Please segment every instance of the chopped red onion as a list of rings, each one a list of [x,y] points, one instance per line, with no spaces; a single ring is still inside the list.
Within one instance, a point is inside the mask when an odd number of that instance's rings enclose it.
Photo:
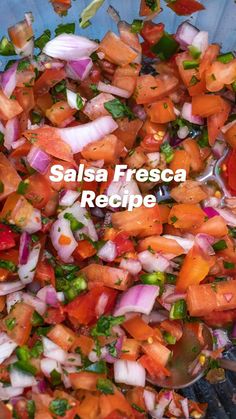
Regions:
[[[101,259],[106,262],[110,262],[114,261],[117,255],[117,251],[115,243],[110,240],[108,241],[107,241],[103,247],[101,247],[97,253],[97,256]]]
[[[206,51],[208,47],[208,32],[204,31],[200,31],[194,38],[191,45],[195,47],[201,52],[202,57]]]
[[[5,332],[1,332],[0,335],[0,364],[2,364],[6,359],[10,357],[15,349],[18,345],[12,340],[11,340]]]
[[[4,282],[0,283],[0,296],[2,296],[10,294],[10,293],[18,291],[24,288],[25,286],[22,282],[18,281],[14,282]]]
[[[4,142],[4,146],[9,150],[11,150],[12,146],[13,143],[18,139],[20,130],[19,121],[17,117],[16,117],[7,121],[5,128]]]
[[[58,304],[57,293],[55,289],[52,285],[47,285],[39,290],[37,294],[37,297],[41,300],[45,302],[47,304],[54,307],[58,307]]]
[[[78,198],[80,195],[80,193],[79,192],[67,189],[60,192],[59,197],[59,205],[61,206],[68,207],[74,204],[74,203]]]
[[[51,157],[45,152],[39,148],[35,146],[32,146],[27,156],[27,160],[30,166],[38,172],[44,175],[47,171],[51,162]]]
[[[175,293],[171,294],[163,298],[163,301],[168,304],[172,304],[179,300],[186,299],[187,295],[186,293]]]
[[[41,315],[43,315],[45,312],[47,308],[45,302],[44,302],[38,298],[34,296],[29,294],[30,293],[23,293],[22,296],[22,300],[27,304],[31,306]]]
[[[196,115],[193,115],[192,110],[192,104],[187,102],[185,102],[182,108],[181,114],[182,118],[190,122],[191,123],[199,125],[203,125],[204,123],[204,119]]]
[[[232,227],[235,227],[236,225],[236,216],[232,211],[225,209],[217,208],[217,213],[218,211],[219,215],[223,217],[227,224],[228,225]]]
[[[228,337],[227,331],[220,329],[216,329],[214,330],[213,331],[213,335],[216,341],[216,348],[219,349],[224,348],[229,345],[231,345],[231,342]]]
[[[170,267],[170,263],[169,260],[164,257],[157,254],[153,254],[147,250],[142,252],[138,254],[138,258],[144,270],[151,273],[152,272],[161,271],[159,272],[164,272]]]
[[[160,298],[160,302],[163,307],[167,310],[170,311],[171,307],[171,304],[166,302],[166,298],[169,296],[174,294],[175,292],[175,286],[170,284],[166,284],[164,287],[164,290]]]
[[[212,207],[207,207],[203,208],[203,209],[206,214],[208,218],[212,218],[219,215],[219,212]]]
[[[46,379],[41,379],[37,384],[38,389],[39,393],[45,393],[47,389],[47,384],[45,380]]]
[[[207,234],[200,233],[195,236],[195,242],[205,254],[209,255],[213,255],[215,254],[212,244],[214,244],[215,240],[215,238]]]
[[[56,221],[53,224],[50,231],[50,236],[52,243],[54,247],[57,251],[58,255],[62,261],[68,263],[73,261],[72,254],[76,248],[77,247],[77,243],[75,239],[71,230],[70,223],[69,221],[63,218],[61,218]],[[70,243],[65,245],[60,244],[59,240],[60,240],[61,235],[67,236],[69,240],[70,238]]]
[[[5,386],[1,383],[0,384],[0,400],[5,401],[6,401],[12,398],[12,397],[16,397],[22,394],[24,390],[24,388],[23,387],[19,387]]]
[[[143,106],[139,105],[134,105],[132,109],[133,112],[136,117],[142,121],[145,121],[146,119],[147,114],[146,113],[145,108],[144,110]]]
[[[161,397],[156,405],[154,410],[150,412],[152,417],[158,419],[162,418],[164,417],[164,413],[167,407],[171,401],[173,396],[171,392],[165,392]]]
[[[123,336],[119,336],[117,340],[115,345],[116,353],[117,354],[116,357],[113,356],[108,352],[105,357],[106,362],[110,363],[114,363],[115,362],[118,357],[119,359],[122,350],[123,340],[124,339]]]
[[[120,264],[120,268],[121,268],[128,271],[131,275],[136,275],[142,270],[142,266],[140,262],[138,260],[132,259],[128,259],[122,258]]]
[[[2,73],[1,78],[1,86],[4,94],[5,94],[9,99],[12,94],[16,86],[16,78],[18,63],[15,63],[9,67],[6,71]]]
[[[92,58],[88,57],[84,57],[78,60],[68,61],[66,67],[66,72],[68,77],[76,81],[80,80],[81,81],[85,80],[88,76],[93,66]]]
[[[155,406],[155,402],[156,396],[154,392],[150,391],[145,389],[143,393],[143,396],[145,404],[147,410],[150,411],[154,410]]]
[[[41,246],[42,245],[38,244],[37,245],[33,247],[29,254],[28,260],[26,264],[19,264],[18,269],[18,274],[20,279],[23,284],[27,284],[33,281],[33,280],[35,273],[36,268],[38,263]]]
[[[169,315],[168,311],[164,310],[162,310],[154,311],[156,310],[152,311],[148,317],[148,323],[159,323],[167,319],[168,319]]]
[[[146,372],[142,365],[135,361],[117,360],[114,364],[114,379],[116,383],[121,383],[134,386],[145,387],[146,376]]]
[[[98,218],[104,218],[105,216],[101,208],[95,206],[94,208],[91,208],[91,215]]]
[[[187,21],[186,21],[179,25],[179,26],[176,33],[175,38],[180,45],[182,49],[187,49],[187,47],[191,45],[194,39],[198,33],[199,31],[198,29]]]
[[[181,398],[180,402],[185,418],[185,419],[189,419],[190,416],[189,413],[188,399],[186,398],[182,399]]]
[[[29,374],[26,373],[17,368],[13,367],[12,367],[9,374],[10,376],[10,381],[13,388],[23,387],[24,388],[31,387],[37,384],[37,383],[33,375]]]
[[[131,92],[128,92],[128,91],[112,85],[104,83],[100,81],[99,82],[97,86],[98,90],[102,92],[107,93],[124,98],[128,98],[131,96]]]
[[[20,239],[19,250],[19,262],[22,266],[23,265],[27,263],[30,251],[31,237],[27,232],[23,232],[21,235]]]
[[[145,314],[149,315],[152,310],[155,303],[156,298],[159,294],[159,287],[150,285],[137,285],[130,288],[122,294],[121,293],[120,298],[116,306],[114,311],[114,315],[117,316],[123,315],[130,312],[136,312]]]
[[[26,141],[25,138],[20,138],[20,139],[13,142],[12,145],[12,149],[16,149],[20,147],[24,144],[25,144]]]
[[[60,135],[63,141],[65,141],[71,148],[73,153],[77,153],[82,151],[87,145],[103,138],[114,131],[118,128],[118,126],[111,116],[104,116],[86,124],[81,125],[73,127],[59,129]],[[80,141],[77,141],[79,137]]]
[[[61,34],[47,43],[43,49],[43,51],[46,55],[63,60],[68,61],[77,60],[84,57],[88,57],[99,48],[99,44],[84,37],[79,36],[72,34]]]
[[[43,348],[43,352],[44,356],[51,359],[56,361],[60,363],[64,363],[66,361],[67,357],[67,353],[59,346],[46,337],[42,337]]]

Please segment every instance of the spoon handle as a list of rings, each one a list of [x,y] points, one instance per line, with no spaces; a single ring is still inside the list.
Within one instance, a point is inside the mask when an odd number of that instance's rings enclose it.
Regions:
[[[236,361],[228,360],[229,359],[224,359],[220,358],[222,359],[218,359],[218,361],[221,367],[227,370],[229,370],[235,372],[236,372]]]

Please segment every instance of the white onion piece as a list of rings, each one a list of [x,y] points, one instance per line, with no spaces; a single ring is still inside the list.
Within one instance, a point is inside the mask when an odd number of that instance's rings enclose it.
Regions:
[[[11,339],[8,336],[5,332],[1,332],[0,335],[0,364],[2,364],[6,359],[10,357],[15,349],[18,345]]]
[[[104,116],[86,124],[80,125],[75,127],[63,128],[59,130],[62,140],[66,142],[71,148],[73,153],[77,153],[82,151],[87,145],[99,140],[103,138],[114,131],[118,128],[118,126],[111,116]]]
[[[61,218],[56,221],[53,224],[50,231],[50,236],[52,243],[54,247],[57,251],[58,255],[63,262],[70,262],[73,260],[72,255],[77,246],[77,243],[72,233],[69,220],[63,219],[65,218]],[[70,244],[66,245],[60,245],[59,240],[61,235],[64,235],[70,239]]]
[[[141,195],[141,193],[137,184],[135,180],[131,179],[130,181],[126,181],[124,175],[124,179],[121,180],[116,182],[114,181],[111,182],[106,192],[106,194],[109,198],[113,195],[118,194],[122,199],[126,194],[130,199],[130,196],[135,195]],[[127,207],[129,204],[129,199],[127,199]]]
[[[142,270],[142,266],[140,262],[138,260],[132,259],[128,259],[122,258],[119,267],[121,268],[128,271],[131,275],[136,275]]]
[[[187,398],[183,398],[185,399],[180,400],[180,402],[185,418],[185,419],[189,419],[190,416],[189,413],[188,399]]]
[[[159,290],[160,290],[158,286],[146,285],[137,285],[130,288],[126,291],[121,294],[114,311],[114,316],[118,316],[123,315],[127,313],[134,312],[142,313],[148,315],[150,314],[152,310],[155,303],[156,298],[159,294]]]
[[[164,416],[164,414],[165,410],[171,401],[172,397],[171,396],[171,392],[165,392],[161,397],[158,402],[154,410],[150,412],[151,416],[154,418],[158,419],[162,419]]]
[[[225,209],[217,208],[217,211],[224,219],[229,226],[234,227],[236,226],[236,216],[232,211]]]
[[[79,354],[69,353],[68,352],[66,360],[64,361],[63,365],[68,366],[78,366],[78,367],[82,365],[81,356]]]
[[[102,83],[104,82],[99,81],[98,86],[97,84],[97,89],[102,92],[107,93],[124,98],[128,98],[130,97],[132,93],[127,91],[127,90],[108,84]]]
[[[70,190],[66,190],[62,192],[60,197],[59,200],[59,205],[61,206],[68,207],[74,204],[75,200],[76,201],[80,195],[80,193],[76,191]]]
[[[169,260],[164,257],[157,254],[152,254],[147,250],[138,254],[138,258],[144,270],[150,273],[153,272],[159,271],[160,272],[164,272],[170,267],[170,263]]]
[[[194,38],[192,42],[192,46],[196,47],[202,54],[201,53],[202,57],[206,51],[208,47],[208,38],[209,36],[207,31],[200,31]]]
[[[175,240],[183,249],[183,253],[188,253],[191,248],[193,247],[194,243],[194,237],[193,239],[183,238],[179,236],[167,235],[163,235],[164,238]]]
[[[46,358],[42,358],[40,362],[40,366],[41,370],[46,377],[50,377],[51,372],[54,370],[61,374],[62,372],[61,366],[60,363],[53,359]]]
[[[61,34],[50,41],[44,46],[43,51],[46,55],[63,60],[68,61],[73,60],[77,60],[80,58],[87,57],[89,56],[98,49],[99,45],[98,43],[92,41],[87,38],[79,36],[72,34]]]
[[[196,115],[193,115],[192,110],[192,104],[187,102],[185,102],[182,108],[181,114],[182,118],[190,122],[191,123],[199,125],[203,125],[204,123],[204,119]]]
[[[179,25],[179,26],[176,32],[175,38],[180,44],[183,49],[185,49],[192,44],[193,41],[197,34],[198,34],[199,30],[194,26],[187,21],[186,21]]]
[[[12,94],[16,86],[16,78],[18,63],[15,63],[9,67],[6,71],[2,73],[1,80],[1,85],[3,93],[4,93],[9,99]]]
[[[22,296],[22,300],[27,304],[31,306],[42,316],[45,312],[47,308],[46,303],[42,301],[38,298],[34,296],[27,293],[23,293]]]
[[[17,117],[16,117],[7,121],[5,128],[4,142],[4,146],[9,150],[11,150],[12,146],[13,143],[18,139],[19,135],[19,121]]]
[[[71,207],[64,210],[57,216],[59,220],[64,219],[64,214],[68,213],[72,214],[76,219],[84,225],[84,227],[74,233],[76,238],[80,239],[80,234],[83,233],[88,235],[93,241],[97,241],[98,240],[98,236],[93,222],[90,216],[90,215],[86,209],[81,207],[80,202],[76,201]]]
[[[27,263],[23,265],[19,264],[18,271],[18,273],[19,277],[23,284],[27,284],[32,282],[34,277],[36,268],[38,263],[41,246],[42,245],[38,244],[30,251],[29,256]]]
[[[41,212],[39,209],[35,208],[34,208],[30,218],[27,223],[22,229],[24,231],[30,234],[33,234],[41,230],[42,226],[41,216]]]
[[[19,387],[15,388],[11,386],[5,386],[5,388],[1,382],[0,384],[0,400],[5,401],[10,399],[14,397],[16,397],[22,394],[24,390],[24,388],[23,387]]]
[[[34,23],[34,18],[32,12],[29,12],[25,13],[25,19],[28,25],[28,26],[32,26],[33,21]]]
[[[10,293],[18,291],[24,288],[26,286],[20,281],[15,281],[17,282],[12,282],[0,283],[0,296],[2,296],[10,294]]]
[[[161,156],[159,152],[151,152],[153,153],[148,153],[147,156],[149,163],[150,166],[154,168],[157,167],[157,166],[160,162],[160,158]]]
[[[149,411],[154,410],[155,406],[155,402],[156,396],[154,392],[150,391],[145,389],[143,393],[143,396],[146,408]]]
[[[124,383],[124,384],[136,386],[143,387],[145,386],[146,376],[146,372],[142,365],[135,361],[116,360],[114,364],[114,379],[116,383]]]
[[[67,357],[67,353],[56,344],[49,339],[45,337],[42,337],[43,349],[43,353],[45,357],[52,359],[60,363],[64,363],[66,361]]]
[[[15,291],[17,292],[13,292],[7,295],[6,301],[7,311],[9,313],[12,307],[18,302],[22,301],[23,292],[21,291]]]
[[[101,247],[97,253],[97,256],[101,259],[106,262],[110,262],[114,261],[117,255],[117,249],[115,243],[110,240],[106,242],[105,245]]]
[[[26,373],[25,373],[18,369],[13,367],[13,368],[10,369],[10,373],[9,374],[12,387],[16,388],[21,387],[25,388],[30,387],[31,387],[37,384],[37,382],[33,375]]]
[[[66,89],[67,101],[69,105],[72,109],[75,109],[79,110],[82,108],[78,107],[77,101],[78,95],[78,94],[68,89]],[[83,98],[82,97],[83,105],[85,105],[86,100]]]

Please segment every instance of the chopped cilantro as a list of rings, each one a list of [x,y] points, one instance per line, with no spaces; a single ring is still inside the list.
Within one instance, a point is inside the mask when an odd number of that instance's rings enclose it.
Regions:
[[[95,327],[94,326],[91,333],[93,337],[102,336],[110,336],[111,330],[111,329],[113,326],[122,324],[124,322],[125,318],[124,316],[116,316],[118,317],[110,316],[103,316],[99,318]]]
[[[60,385],[62,381],[61,376],[61,375],[57,370],[53,369],[50,374],[51,385],[52,384],[54,386]]]
[[[34,43],[35,47],[40,49],[41,50],[43,49],[45,45],[49,42],[51,37],[51,33],[50,30],[46,29],[41,36],[36,39]]]
[[[16,318],[7,318],[6,320],[5,318],[5,323],[8,330],[11,331],[13,330],[16,324]]]
[[[110,379],[103,378],[99,378],[97,381],[97,389],[101,392],[105,394],[114,394],[114,387],[112,381],[108,380]]]
[[[49,406],[49,410],[54,414],[58,416],[64,416],[66,415],[66,411],[70,409],[70,407],[69,403],[67,399],[63,399],[57,398],[50,402]]]
[[[104,103],[104,106],[107,111],[112,115],[114,119],[117,119],[127,117],[130,119],[134,119],[135,118],[133,113],[128,106],[127,106],[122,102],[118,99],[117,98],[110,101]]]

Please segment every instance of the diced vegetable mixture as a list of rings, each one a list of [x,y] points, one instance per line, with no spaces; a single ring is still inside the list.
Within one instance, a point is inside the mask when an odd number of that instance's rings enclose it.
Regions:
[[[219,45],[209,43],[207,32],[199,30],[187,21],[181,24],[175,34],[167,33],[164,23],[156,23],[152,20],[161,10],[159,0],[141,0],[140,17],[129,23],[121,20],[117,11],[110,7],[108,12],[118,25],[118,35],[110,31],[100,40],[90,40],[75,32],[75,23],[58,25],[54,34],[46,30],[35,40],[32,13],[26,13],[24,20],[10,27],[6,36],[0,41],[0,54],[12,57],[1,74],[0,107],[0,417],[22,419],[128,419],[155,418],[203,418],[208,406],[186,399],[174,390],[158,389],[149,382],[171,376],[169,365],[174,347],[182,338],[184,326],[190,327],[201,346],[203,341],[203,324],[208,326],[213,338],[213,348],[196,354],[193,377],[204,367],[211,380],[223,377],[216,360],[236,337],[236,241],[236,112],[235,103],[236,81],[236,59],[233,52],[221,52]],[[152,208],[143,207],[133,209],[105,207],[83,208],[80,203],[81,193],[87,190],[104,195],[123,194],[154,195],[158,203]],[[123,164],[132,169],[186,170],[187,179],[184,183],[139,182],[134,178],[127,182],[112,180],[116,164]],[[77,169],[79,165],[97,170],[105,168],[109,175],[106,182],[66,181],[53,182],[50,175],[53,165],[60,165],[63,170]],[[180,15],[187,15],[205,8],[195,0],[168,0],[165,5]],[[81,28],[86,27],[104,1],[93,1],[81,14]],[[63,16],[71,5],[71,0],[51,0],[55,10]],[[205,174],[214,163],[214,176]]]

